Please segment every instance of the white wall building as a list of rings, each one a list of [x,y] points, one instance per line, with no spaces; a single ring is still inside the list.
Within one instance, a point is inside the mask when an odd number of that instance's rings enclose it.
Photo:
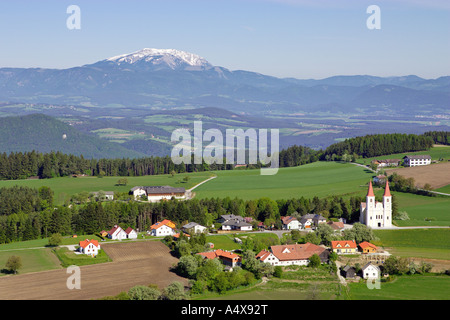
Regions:
[[[373,190],[372,183],[370,180],[369,185],[369,189],[366,198],[366,202],[361,203],[360,208],[360,223],[364,224],[369,227],[374,229],[383,228],[392,228],[392,197],[390,193],[388,181],[386,181],[386,185],[384,194],[382,202],[376,202]]]
[[[141,200],[143,196],[150,202],[158,202],[162,200],[170,200],[173,198],[180,200],[186,199],[186,192],[185,188],[175,188],[168,186],[140,186],[131,188],[131,192],[135,200]]]
[[[182,225],[182,230],[187,233],[191,232],[195,234],[207,232],[207,228],[199,224],[194,222],[191,222],[187,224],[183,226]]]
[[[286,216],[281,218],[282,222],[282,228],[285,230],[297,230],[301,228],[301,225],[297,218],[290,216]]]
[[[310,243],[304,244],[280,245],[271,246],[271,251],[262,250],[255,258],[263,262],[268,263],[274,266],[278,266],[299,265],[304,266],[309,264],[309,258],[315,254],[317,254],[321,259],[322,263],[328,260],[329,253],[327,249],[317,245]]]
[[[79,244],[79,251],[84,254],[88,255],[92,255],[94,256],[98,255],[98,253],[100,249],[100,245],[97,240],[91,240],[87,239],[83,241],[80,241]]]
[[[380,271],[379,267],[369,262],[361,269],[362,273],[364,279],[376,279],[380,278]]]
[[[136,231],[130,227],[125,230],[125,234],[126,233],[128,239],[137,239],[138,235]]]
[[[167,219],[160,222],[158,222],[151,226],[150,233],[150,235],[155,236],[161,236],[174,235],[177,233],[175,229],[175,224],[169,220],[168,221]]]
[[[429,165],[431,164],[431,156],[427,155],[412,155],[410,156],[406,156],[403,158],[404,164],[405,166],[410,167],[418,166]]]
[[[108,238],[114,240],[120,240],[127,239],[127,235],[123,229],[120,226],[116,225],[106,233],[108,233]]]

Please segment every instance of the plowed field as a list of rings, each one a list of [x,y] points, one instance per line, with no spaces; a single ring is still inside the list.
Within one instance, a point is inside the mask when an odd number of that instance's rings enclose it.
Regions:
[[[67,289],[67,281],[71,274],[65,269],[19,275],[0,277],[0,299],[21,300],[83,300],[96,299],[117,294],[123,291],[128,291],[132,286],[155,284],[161,289],[174,281],[178,281],[186,285],[187,281],[169,270],[173,264],[179,260],[172,256],[168,248],[162,243],[158,241],[147,241],[143,242],[105,244],[102,248],[112,258],[113,262],[80,267],[81,289]]]

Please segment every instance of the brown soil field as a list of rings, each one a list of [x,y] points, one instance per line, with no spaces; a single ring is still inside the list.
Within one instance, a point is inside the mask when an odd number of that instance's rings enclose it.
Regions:
[[[395,172],[400,175],[406,178],[414,177],[416,183],[419,187],[423,187],[426,183],[430,184],[433,189],[440,188],[450,184],[450,162],[449,161],[443,162],[437,164],[433,164],[425,166],[421,166],[386,170],[386,173],[389,175]]]
[[[43,272],[5,276],[0,278],[0,300],[86,300],[97,299],[118,294],[123,291],[128,291],[132,286],[156,284],[161,290],[173,281],[178,281],[187,286],[187,280],[170,271],[170,267],[179,260],[172,256],[168,248],[159,241],[141,241],[143,242],[114,243],[102,245],[103,250],[112,258],[113,262],[80,267],[81,289],[67,289],[67,280],[73,274],[67,273],[67,269],[54,270]]]

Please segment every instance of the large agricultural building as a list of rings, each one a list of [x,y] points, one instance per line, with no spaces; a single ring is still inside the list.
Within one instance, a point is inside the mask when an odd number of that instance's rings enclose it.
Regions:
[[[168,186],[136,186],[131,189],[131,193],[133,194],[135,200],[138,200],[144,198],[151,202],[157,202],[163,200],[169,200],[173,198],[182,200],[186,199],[186,192],[185,188],[176,188]]]

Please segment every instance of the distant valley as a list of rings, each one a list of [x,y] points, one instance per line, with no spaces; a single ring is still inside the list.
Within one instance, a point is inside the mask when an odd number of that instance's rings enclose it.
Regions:
[[[215,128],[222,130],[228,128],[280,128],[280,142],[282,149],[294,144],[307,146],[318,149],[349,137],[375,133],[422,133],[426,131],[448,130],[450,123],[450,77],[446,76],[435,79],[424,79],[413,75],[386,78],[365,75],[337,76],[319,80],[279,78],[241,70],[231,71],[223,67],[211,65],[206,59],[184,51],[157,49],[144,49],[137,52],[110,58],[92,64],[66,69],[42,69],[0,68],[0,117],[11,117],[35,114],[44,114],[63,122],[78,134],[92,138],[92,144],[102,140],[105,146],[117,148],[118,153],[100,151],[106,157],[118,155],[129,156],[149,155],[162,156],[169,154],[172,147],[170,136],[174,129],[184,127],[193,129],[193,121],[202,120],[204,129]],[[4,137],[3,144],[15,151],[28,149],[27,144],[33,144],[38,148],[41,144],[25,139],[13,144]],[[6,129],[12,122],[5,120],[2,124],[3,133],[12,132]],[[61,136],[59,129],[48,135]],[[33,121],[33,125],[36,130],[41,123]],[[41,139],[52,140],[41,134]],[[88,152],[98,157],[96,151]],[[52,143],[55,148],[63,145]]]

